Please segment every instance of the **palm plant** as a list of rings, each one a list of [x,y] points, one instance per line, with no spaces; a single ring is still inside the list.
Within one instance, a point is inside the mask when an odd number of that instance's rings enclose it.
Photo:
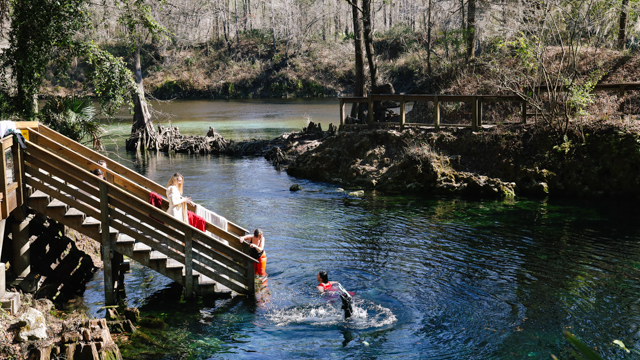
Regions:
[[[102,144],[100,138],[104,130],[97,117],[95,108],[89,98],[74,95],[72,96],[59,98],[51,97],[47,102],[40,114],[41,121],[48,126],[66,136],[76,141],[81,141],[88,138],[92,143],[94,149],[98,150],[102,149]]]

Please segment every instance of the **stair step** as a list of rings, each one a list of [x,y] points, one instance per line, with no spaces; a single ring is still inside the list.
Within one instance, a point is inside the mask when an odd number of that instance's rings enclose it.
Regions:
[[[69,208],[65,214],[63,215],[66,217],[81,217],[85,215],[84,213],[79,210],[75,208]]]
[[[174,269],[183,268],[184,266],[184,265],[176,260],[169,258],[167,260],[166,268],[169,269]]]
[[[135,243],[135,239],[132,237],[128,235],[124,234],[121,233],[118,238],[116,242],[119,244],[124,244],[122,245],[129,244],[133,244]]]
[[[29,197],[31,199],[48,199],[49,197],[49,195],[39,190],[35,190]]]
[[[168,259],[168,256],[158,251],[152,250],[150,256],[150,260],[164,260]]]
[[[101,221],[92,217],[86,217],[83,222],[82,225],[83,226],[99,226],[101,223]]]
[[[134,248],[134,252],[142,252],[146,251],[151,252],[152,250],[152,248],[142,243],[138,242],[139,243],[135,243]]]
[[[47,208],[53,209],[54,208],[66,208],[68,205],[65,203],[57,199],[53,199],[47,206]]]

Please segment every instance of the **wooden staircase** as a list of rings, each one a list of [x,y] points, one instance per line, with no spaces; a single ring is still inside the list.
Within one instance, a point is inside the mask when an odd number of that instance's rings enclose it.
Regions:
[[[176,219],[148,203],[149,195],[153,191],[161,194],[164,188],[108,159],[39,124],[38,129],[29,129],[29,140],[21,155],[21,175],[27,207],[102,243],[105,280],[105,301],[113,304],[114,268],[120,265],[114,261],[121,254],[168,277],[184,286],[187,294],[209,294],[217,292],[232,291],[242,294],[251,294],[255,292],[253,265],[256,261],[248,255],[249,248],[238,241],[238,235],[244,235],[245,230],[231,222],[228,231],[207,222],[206,229],[216,235],[218,239]],[[88,171],[98,167],[96,156],[109,160],[106,180],[99,179]],[[164,200],[162,205],[165,210],[168,202]]]

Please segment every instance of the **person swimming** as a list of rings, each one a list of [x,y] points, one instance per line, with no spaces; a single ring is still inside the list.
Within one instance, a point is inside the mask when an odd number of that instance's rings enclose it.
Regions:
[[[342,304],[342,309],[344,312],[345,319],[349,319],[352,315],[353,311],[352,302],[352,298],[348,291],[347,292],[340,283],[336,281],[328,281],[328,275],[326,271],[320,271],[317,275],[317,280],[319,283],[317,287],[319,292],[323,293],[331,291],[340,293],[340,297]],[[332,286],[336,285],[337,289]]]

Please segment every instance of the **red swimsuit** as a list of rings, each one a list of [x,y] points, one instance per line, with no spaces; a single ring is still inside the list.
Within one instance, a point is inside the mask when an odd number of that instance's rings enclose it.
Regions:
[[[318,287],[319,286],[322,287],[324,291],[326,291],[333,290],[332,285],[330,282],[328,283],[319,283]]]

